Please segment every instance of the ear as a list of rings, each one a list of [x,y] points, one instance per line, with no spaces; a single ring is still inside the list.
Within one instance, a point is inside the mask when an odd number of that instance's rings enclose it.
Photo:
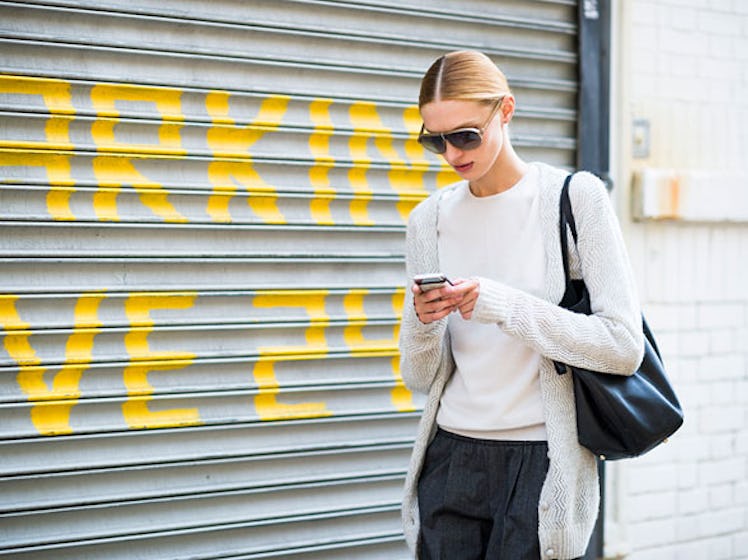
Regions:
[[[515,111],[516,101],[512,94],[507,94],[504,98],[502,102],[500,110],[501,116],[502,126],[510,123],[513,117]]]

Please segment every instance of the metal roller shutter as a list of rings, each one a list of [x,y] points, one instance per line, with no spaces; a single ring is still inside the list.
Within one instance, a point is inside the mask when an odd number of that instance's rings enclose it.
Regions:
[[[404,225],[411,207],[455,176],[414,140],[421,123],[414,105],[420,77],[432,60],[447,50],[472,47],[490,54],[506,71],[520,103],[512,134],[522,155],[572,168],[576,159],[577,7],[574,1],[361,2],[322,0],[129,0],[0,2],[0,326],[0,557],[45,559],[118,558],[407,558],[399,521],[400,494],[421,400],[403,388],[398,372],[397,335],[402,299]]]

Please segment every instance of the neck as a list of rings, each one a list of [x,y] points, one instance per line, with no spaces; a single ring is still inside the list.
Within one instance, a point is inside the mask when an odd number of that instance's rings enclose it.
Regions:
[[[511,145],[511,143],[507,141],[493,165],[487,173],[478,180],[470,182],[470,189],[473,194],[478,197],[488,196],[501,193],[513,187],[526,173],[529,166],[516,153]]]

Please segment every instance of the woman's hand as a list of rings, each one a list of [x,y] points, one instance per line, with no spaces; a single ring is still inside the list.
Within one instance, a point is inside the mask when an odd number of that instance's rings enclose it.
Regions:
[[[478,279],[474,278],[468,279],[458,279],[454,281],[454,287],[459,290],[462,296],[457,308],[463,319],[470,320],[480,292],[480,283]]]
[[[411,287],[413,294],[415,310],[418,317],[422,323],[427,324],[437,321],[447,316],[452,312],[459,311],[464,319],[470,320],[479,293],[480,285],[477,279],[455,279],[452,285],[446,285],[440,288],[424,291],[415,283]]]

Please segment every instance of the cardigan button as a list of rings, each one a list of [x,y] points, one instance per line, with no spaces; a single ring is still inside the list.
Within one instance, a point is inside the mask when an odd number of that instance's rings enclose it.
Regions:
[[[548,548],[546,551],[546,556],[550,558],[554,557],[555,553],[555,550],[552,548]]]
[[[541,502],[540,506],[540,510],[543,511],[547,511],[550,509],[550,505],[546,502]]]

